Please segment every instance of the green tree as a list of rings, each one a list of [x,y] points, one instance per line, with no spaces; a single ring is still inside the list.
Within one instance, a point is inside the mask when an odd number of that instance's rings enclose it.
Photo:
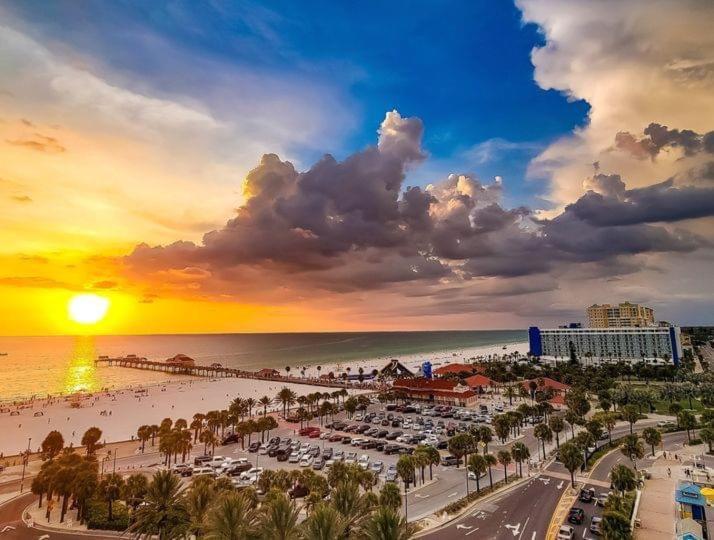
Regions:
[[[147,477],[139,473],[130,475],[126,480],[122,492],[122,497],[129,507],[135,511],[138,506],[143,500],[147,493],[149,485]]]
[[[86,452],[87,456],[92,457],[96,454],[96,450],[101,447],[98,443],[102,436],[102,432],[99,428],[95,427],[91,427],[85,431],[81,440],[81,444],[86,447]]]
[[[260,521],[261,537],[267,540],[292,540],[298,538],[298,528],[299,508],[283,492],[278,492],[269,501]]]
[[[547,459],[546,458],[546,453],[545,446],[546,442],[551,442],[553,437],[552,432],[546,423],[541,423],[536,425],[534,429],[534,436],[541,441],[542,449],[543,460]]]
[[[641,459],[644,455],[644,449],[641,441],[637,435],[634,434],[623,437],[620,447],[621,452],[631,460],[636,470],[636,460]]]
[[[522,463],[530,458],[530,452],[528,448],[524,443],[520,442],[515,442],[511,448],[511,454],[514,460],[518,465],[519,471],[519,475],[522,479],[523,476],[522,469]]]
[[[457,458],[457,469],[462,458],[475,450],[475,444],[474,439],[469,433],[461,433],[451,437],[448,441],[448,449],[451,454]]]
[[[477,493],[480,492],[480,476],[486,473],[487,467],[486,461],[483,456],[477,453],[474,453],[469,457],[467,467],[469,471],[474,474],[477,487]]]
[[[492,491],[493,487],[492,468],[493,466],[497,465],[498,461],[493,454],[488,453],[483,456],[486,462],[488,468],[489,478],[489,484]]]
[[[712,445],[714,442],[714,428],[710,427],[705,427],[700,429],[699,433],[700,437],[704,442],[708,444],[708,450],[709,454],[712,454]]]
[[[53,430],[46,436],[41,445],[41,447],[43,458],[51,460],[61,452],[64,446],[64,441],[63,437],[59,431]]]
[[[509,464],[510,464],[512,460],[510,452],[504,450],[500,450],[497,455],[498,462],[503,466],[504,470],[504,478],[506,483],[508,483],[508,473],[507,468]]]
[[[630,522],[627,516],[617,511],[607,510],[603,513],[601,527],[603,537],[608,540],[630,540],[632,537],[630,526]]]
[[[635,423],[639,420],[640,413],[637,407],[633,405],[626,405],[621,408],[621,415],[623,419],[629,423],[630,434],[633,435],[633,427]]]
[[[563,444],[560,449],[559,458],[561,462],[569,472],[571,477],[571,486],[575,488],[574,475],[575,471],[584,463],[581,450],[577,445],[572,442],[568,442]]]
[[[149,486],[143,504],[137,510],[134,516],[135,522],[127,529],[135,538],[150,539],[156,534],[160,540],[169,540],[181,537],[187,532],[189,524],[189,516],[183,500],[180,495],[181,483],[179,479],[168,470],[163,470],[155,473]]]
[[[328,504],[320,503],[314,509],[300,527],[301,540],[333,540],[345,538],[345,530],[347,525],[340,512]],[[399,496],[398,489],[397,487],[397,496]],[[394,484],[387,484],[395,487]]]
[[[379,494],[379,502],[380,506],[385,506],[397,510],[401,507],[402,503],[401,495],[398,487],[395,483],[387,482],[383,486]]]
[[[565,428],[565,422],[561,416],[552,415],[549,419],[548,424],[551,430],[555,434],[556,442],[556,451],[560,449],[559,439],[559,435]]]
[[[652,457],[655,455],[655,446],[661,445],[662,437],[660,431],[653,427],[648,427],[643,430],[642,436],[644,440],[647,444],[651,446]]]
[[[108,520],[113,521],[113,505],[114,501],[120,498],[124,484],[123,478],[119,474],[113,473],[105,475],[99,484],[99,492],[102,497],[108,504]]]
[[[366,540],[407,540],[413,537],[413,532],[411,526],[407,523],[406,519],[394,510],[387,507],[379,507],[365,522],[362,527],[359,535]]]
[[[240,540],[257,537],[257,531],[258,515],[253,505],[244,495],[233,492],[222,493],[207,512],[205,519],[205,539],[210,540]]]
[[[612,468],[610,473],[610,477],[613,487],[623,495],[627,491],[633,490],[636,486],[636,477],[634,471],[625,465],[619,464]]]
[[[683,410],[677,415],[678,423],[681,428],[685,429],[687,433],[688,443],[691,444],[691,432],[696,426],[696,419],[693,413],[687,410]]]

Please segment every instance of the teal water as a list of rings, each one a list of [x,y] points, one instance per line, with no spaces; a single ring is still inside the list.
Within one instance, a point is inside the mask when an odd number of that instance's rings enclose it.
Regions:
[[[112,336],[74,337],[0,337],[0,352],[8,354],[0,357],[0,400],[23,396],[92,391],[102,388],[152,383],[167,379],[166,375],[136,370],[96,367],[93,360],[99,355],[116,356],[134,354],[156,360],[162,360],[180,353],[187,354],[203,365],[217,362],[229,367],[238,367],[251,370],[270,367],[282,370],[289,365],[296,373],[301,366],[342,363],[365,359],[386,358],[464,348],[492,346],[527,341],[525,330],[493,331],[377,332],[331,333],[232,334]]]

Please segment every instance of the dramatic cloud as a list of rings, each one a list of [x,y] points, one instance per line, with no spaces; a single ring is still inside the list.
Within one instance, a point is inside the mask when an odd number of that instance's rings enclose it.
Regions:
[[[703,150],[709,153],[714,153],[714,131],[701,135],[691,130],[670,129],[664,126],[652,122],[644,131],[645,138],[638,139],[629,132],[621,132],[616,135],[615,142],[617,147],[628,151],[637,158],[655,158],[663,148],[681,148],[684,156],[690,157]]]
[[[484,297],[536,294],[554,289],[552,278],[534,286],[518,279],[567,272],[578,277],[591,279],[628,274],[638,270],[631,257],[659,253],[690,253],[711,245],[708,239],[672,223],[714,216],[714,189],[674,184],[671,179],[645,188],[628,189],[620,176],[597,173],[587,180],[588,192],[551,219],[536,219],[529,207],[503,208],[501,182],[485,185],[472,176],[455,174],[425,188],[403,186],[406,172],[425,157],[421,145],[423,126],[417,118],[402,118],[396,111],[388,113],[379,130],[378,144],[339,161],[328,155],[303,173],[274,154],[264,155],[259,165],[248,174],[244,186],[245,202],[223,228],[206,233],[201,244],[183,241],[164,246],[138,245],[125,260],[132,274],[180,290],[198,291],[209,296],[229,295],[259,299],[283,297],[284,301],[318,295],[320,291],[355,293],[376,289],[397,291],[405,298],[430,298],[447,312],[459,312],[462,306],[483,301]],[[443,300],[458,295],[459,302]],[[418,283],[418,288],[404,288],[411,283]]]

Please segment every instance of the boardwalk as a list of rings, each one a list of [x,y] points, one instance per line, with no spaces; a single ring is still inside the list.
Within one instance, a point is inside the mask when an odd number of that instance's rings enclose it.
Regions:
[[[222,378],[237,378],[265,380],[279,382],[336,388],[346,388],[370,390],[377,390],[380,386],[373,382],[364,382],[346,381],[342,379],[291,377],[278,374],[264,375],[255,372],[215,365],[210,366],[191,364],[181,364],[162,361],[154,361],[141,357],[131,355],[124,357],[109,357],[101,356],[95,360],[96,364],[153,371],[159,371],[174,374],[180,374],[199,377]]]

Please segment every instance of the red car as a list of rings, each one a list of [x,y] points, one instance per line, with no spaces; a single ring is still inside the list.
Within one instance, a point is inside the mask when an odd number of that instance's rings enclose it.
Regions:
[[[341,441],[341,440],[343,436],[339,434],[334,434],[329,437],[329,442],[336,442]]]
[[[302,436],[308,436],[317,429],[318,436],[320,431],[319,428],[313,427],[304,427],[299,430],[299,435]]]
[[[311,431],[308,435],[309,438],[317,438],[319,437],[321,432],[319,428],[315,428],[315,429]]]

